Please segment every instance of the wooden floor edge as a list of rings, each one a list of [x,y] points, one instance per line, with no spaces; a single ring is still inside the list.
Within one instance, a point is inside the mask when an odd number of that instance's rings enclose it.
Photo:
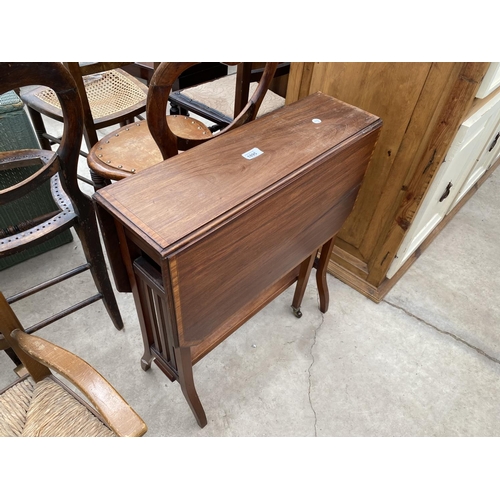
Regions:
[[[362,278],[347,270],[331,259],[328,268],[329,273],[376,303],[380,303],[392,288],[432,242],[454,217],[465,204],[478,190],[482,185],[492,174],[500,164],[500,158],[483,175],[470,189],[468,192],[450,213],[443,218],[443,219],[401,267],[392,278],[386,279],[377,287],[371,284]]]

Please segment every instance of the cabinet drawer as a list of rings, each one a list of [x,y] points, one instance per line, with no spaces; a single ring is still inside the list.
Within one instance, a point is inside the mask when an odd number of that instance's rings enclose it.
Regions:
[[[487,140],[482,151],[465,181],[460,188],[448,211],[448,213],[453,209],[474,185],[495,162],[500,155],[500,108],[496,114],[494,127]]]

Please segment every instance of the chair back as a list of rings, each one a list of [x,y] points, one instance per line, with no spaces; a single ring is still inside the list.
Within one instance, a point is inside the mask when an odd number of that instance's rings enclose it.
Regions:
[[[248,100],[250,87],[251,82],[259,82],[265,69],[265,63],[242,62],[237,68],[235,95],[234,112],[235,118],[241,112]],[[287,76],[290,70],[290,62],[282,62],[277,65],[273,80],[268,89],[273,90],[284,97],[286,89],[286,84],[288,80]],[[277,81],[283,78],[287,78],[284,85]]]
[[[35,381],[41,380],[51,373],[49,369],[13,345],[12,339],[10,338],[11,332],[18,330],[22,331],[23,327],[11,307],[2,293],[0,291],[0,350],[15,352],[15,354]]]
[[[166,114],[169,95],[176,80],[183,72],[198,63],[188,62],[180,63],[164,62],[157,67],[150,83],[147,102],[147,118],[150,133],[158,146],[164,159],[170,158],[178,153],[178,145],[176,136],[171,131],[165,118]],[[278,63],[267,62],[263,71],[258,86],[241,111],[228,126],[215,136],[208,136],[206,141],[255,119],[267,91],[273,79]]]
[[[122,329],[123,323],[108,274],[99,236],[95,212],[91,198],[80,190],[77,173],[83,125],[81,100],[74,80],[69,71],[60,63],[0,63],[0,94],[9,90],[41,87],[52,90],[60,106],[63,123],[63,134],[56,151],[41,149],[23,149],[0,152],[0,172],[3,178],[0,193],[0,204],[15,213],[15,220],[6,227],[0,227],[0,258],[9,257],[57,237],[73,226],[81,243],[86,263],[9,297],[10,304],[88,270],[91,272],[98,293],[67,308],[26,329],[30,333],[101,299],[117,329]],[[38,193],[34,191],[46,181],[50,181],[50,203],[45,204],[28,220],[20,220],[13,207],[32,201]]]
[[[85,139],[89,147],[98,142],[97,129],[118,123],[125,123],[144,111],[144,99],[147,87],[120,68],[128,66],[132,62],[95,62],[91,63],[63,62],[64,66],[68,69],[75,81],[82,102]],[[86,79],[92,80],[92,76],[96,79],[102,77],[103,73],[112,71],[117,70],[108,75],[106,87],[108,87],[107,92],[102,87],[98,92],[102,93],[101,101],[102,115],[97,114],[97,109],[92,110],[86,86]],[[110,94],[115,97],[109,99]]]
[[[46,151],[40,154],[35,154],[35,150],[20,150],[13,159],[12,152],[0,152],[0,171],[10,169],[36,165],[40,167],[37,171],[22,181],[0,191],[0,206],[9,203],[21,197],[34,190],[59,172],[61,176],[61,180],[70,195],[79,198],[83,196],[77,185],[77,163],[83,128],[82,117],[82,106],[74,80],[66,68],[60,63],[1,63],[0,64],[0,94],[23,86],[43,85],[51,88],[56,94],[60,103],[64,120],[64,128],[60,146],[56,152]]]

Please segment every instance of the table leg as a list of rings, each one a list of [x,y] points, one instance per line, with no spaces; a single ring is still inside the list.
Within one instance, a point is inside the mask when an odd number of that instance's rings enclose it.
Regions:
[[[335,237],[333,237],[322,246],[316,277],[320,301],[320,310],[323,314],[327,312],[329,305],[329,294],[326,277],[327,269],[330,257],[334,247]]]
[[[191,349],[188,347],[175,347],[175,354],[178,373],[178,381],[181,387],[183,393],[195,417],[198,424],[201,428],[205,427],[207,423],[207,418],[197,393],[194,383],[192,366]]]
[[[145,352],[142,357],[141,360],[141,367],[143,371],[148,371],[151,367],[152,362],[154,358],[154,356],[152,356],[151,352]]]
[[[310,275],[317,253],[316,251],[304,261],[302,263],[300,267],[298,279],[292,303],[292,308],[294,315],[299,319],[302,315],[300,308],[305,291]]]

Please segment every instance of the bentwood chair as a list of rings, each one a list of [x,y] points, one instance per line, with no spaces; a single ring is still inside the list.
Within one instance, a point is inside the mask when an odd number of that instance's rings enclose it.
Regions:
[[[0,291],[0,350],[6,348],[13,349],[22,362],[27,373],[2,390],[0,388],[0,437],[106,437],[121,436],[138,437],[146,434],[147,428],[145,423],[103,376],[81,358],[44,339],[25,333],[18,319]],[[58,378],[52,374],[51,369],[73,385],[89,400],[90,404],[78,395]]]
[[[123,323],[107,270],[99,235],[95,212],[91,199],[80,190],[77,180],[77,165],[82,134],[82,108],[75,82],[68,70],[61,63],[0,63],[0,95],[14,88],[40,84],[51,88],[59,100],[63,117],[64,129],[60,145],[56,151],[33,149],[0,152],[0,175],[12,180],[8,187],[0,190],[0,206],[22,201],[23,197],[50,182],[50,190],[57,210],[11,226],[0,229],[0,258],[11,255],[50,239],[73,226],[80,240],[85,258],[85,263],[58,276],[10,296],[7,300],[10,304],[88,270],[91,272],[97,293],[27,328],[26,332],[31,333],[101,299],[115,327],[122,330]]]
[[[264,63],[243,62],[238,64],[235,72],[213,80],[172,92],[169,98],[170,106],[170,114],[178,114],[187,115],[193,113],[206,119],[214,124],[208,127],[213,132],[228,126],[244,107],[250,95],[255,89],[264,69]],[[290,63],[279,63],[275,72],[273,80],[257,113],[257,118],[284,106]]]
[[[146,106],[147,86],[121,68],[132,63],[118,62],[105,62],[89,63],[63,62],[72,75],[76,83],[82,102],[83,112],[84,136],[88,151],[98,140],[97,130],[119,124],[123,125],[133,122],[136,117],[145,112]],[[50,149],[53,144],[59,143],[60,139],[47,133],[43,120],[41,115],[63,122],[62,111],[56,95],[53,90],[44,86],[38,86],[34,88],[22,90],[20,96],[27,106],[33,123],[43,149]],[[80,151],[81,156],[86,156],[86,152]],[[79,179],[85,181],[85,177]]]
[[[122,127],[104,137],[92,147],[87,158],[89,168],[104,179],[103,185],[109,184],[111,180],[118,180],[128,177],[177,154],[230,131],[256,118],[274,76],[278,63],[266,63],[254,91],[239,114],[225,127],[217,133],[213,133],[205,124],[195,118],[178,115],[168,115],[166,119],[167,106],[173,84],[184,71],[198,63],[179,63],[165,62],[157,67],[150,83],[147,101],[147,120]]]

